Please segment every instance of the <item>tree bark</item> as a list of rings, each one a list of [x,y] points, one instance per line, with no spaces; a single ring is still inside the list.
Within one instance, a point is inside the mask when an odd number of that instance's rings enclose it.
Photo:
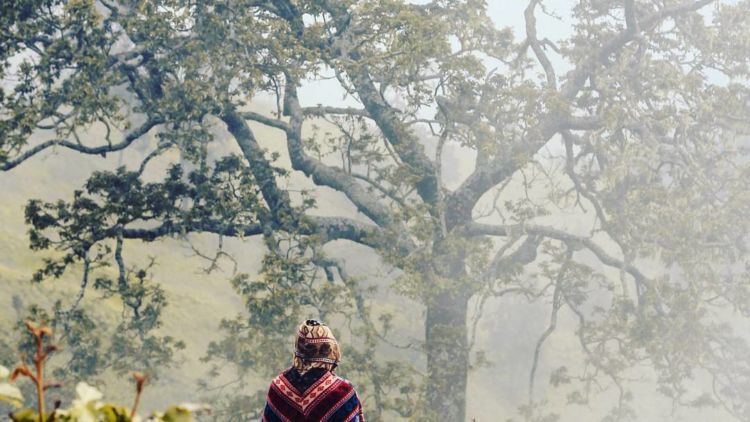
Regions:
[[[467,331],[466,320],[468,299],[465,294],[447,291],[441,293],[427,306],[426,325],[426,337],[428,380],[427,393],[428,404],[431,412],[435,417],[430,419],[442,421],[456,421],[461,422],[465,420],[465,402],[469,360],[467,342]]]
[[[469,362],[469,353],[467,341],[467,315],[468,301],[471,295],[465,288],[459,287],[461,283],[454,283],[459,278],[465,275],[463,260],[457,260],[450,263],[445,270],[446,274],[441,274],[440,278],[449,281],[446,286],[437,289],[427,302],[425,329],[428,380],[427,385],[427,403],[429,407],[428,419],[439,421],[461,422],[465,421],[466,405],[466,391]]]

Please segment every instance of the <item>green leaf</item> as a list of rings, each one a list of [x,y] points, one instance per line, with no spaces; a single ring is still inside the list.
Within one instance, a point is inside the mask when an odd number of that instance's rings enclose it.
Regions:
[[[21,411],[10,415],[11,420],[15,422],[38,422],[38,417],[35,412],[31,409],[25,409]]]
[[[211,409],[207,406],[202,404],[185,403],[183,404],[169,407],[163,414],[152,416],[154,422],[190,422],[194,421],[192,414],[208,412]]]

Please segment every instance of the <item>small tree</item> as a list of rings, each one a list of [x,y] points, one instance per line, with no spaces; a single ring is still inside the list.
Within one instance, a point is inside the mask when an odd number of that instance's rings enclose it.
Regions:
[[[541,35],[536,20],[545,3],[531,0],[524,13],[525,34],[494,27],[479,0],[442,0],[412,4],[396,0],[94,1],[3,1],[1,18],[3,74],[17,79],[3,88],[0,165],[6,172],[47,150],[67,148],[92,157],[132,148],[149,132],[159,139],[138,169],[96,173],[67,203],[30,202],[27,211],[33,249],[59,249],[65,256],[47,263],[36,279],[61,275],[69,265],[83,265],[82,296],[91,270],[107,261],[117,265],[117,280],[98,279],[93,286],[123,299],[139,328],[158,317],[158,305],[144,312],[144,297],[159,297],[143,272],[128,268],[122,255],[122,244],[206,231],[222,237],[263,236],[268,252],[261,276],[237,276],[233,284],[246,299],[250,316],[222,323],[229,337],[212,345],[209,357],[256,369],[286,359],[284,335],[310,306],[324,315],[342,314],[358,324],[362,344],[372,347],[383,338],[389,319],[376,324],[366,291],[324,247],[334,241],[354,242],[370,248],[401,275],[392,286],[424,309],[425,383],[359,350],[351,355],[366,371],[376,413],[392,409],[416,418],[464,421],[472,335],[468,312],[470,301],[515,294],[550,303],[549,326],[536,345],[523,413],[529,418],[542,417],[534,396],[536,362],[562,311],[574,316],[584,367],[554,371],[552,383],[580,386],[571,401],[587,402],[595,384],[615,387],[619,399],[610,416],[614,421],[632,417],[627,373],[644,365],[654,371],[660,391],[680,404],[719,406],[739,419],[749,418],[750,364],[744,342],[732,334],[727,317],[748,314],[747,246],[748,220],[747,152],[749,3],[702,0],[580,0],[572,9],[570,37],[553,41]],[[279,130],[292,170],[345,196],[359,211],[357,218],[319,215],[311,194],[299,196],[284,186],[288,170],[262,148],[251,126],[257,124]],[[358,106],[322,105],[301,97],[298,87],[331,76]],[[146,183],[141,177],[156,157],[176,148],[194,169],[174,164],[162,182]],[[454,159],[444,153],[449,145],[476,157],[471,173],[455,185],[444,174]],[[582,212],[591,226],[583,231],[550,222],[550,216]],[[207,144],[227,142],[240,154],[211,161]],[[688,393],[687,385],[697,372],[711,380],[703,395]],[[244,106],[268,97],[278,105],[272,113],[255,113]],[[422,408],[410,393],[412,381],[424,387]],[[91,140],[84,133],[97,126],[107,135]],[[327,131],[312,124],[323,120],[336,129]]]

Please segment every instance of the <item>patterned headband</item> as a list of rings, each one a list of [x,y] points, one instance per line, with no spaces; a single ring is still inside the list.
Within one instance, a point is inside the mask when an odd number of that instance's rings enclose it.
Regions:
[[[341,362],[334,359],[322,357],[317,357],[307,358],[302,354],[298,352],[294,352],[296,357],[308,362],[318,362],[336,365]]]
[[[329,343],[335,343],[338,341],[334,338],[328,337],[306,337],[304,333],[300,332],[299,337],[302,343],[308,344]]]

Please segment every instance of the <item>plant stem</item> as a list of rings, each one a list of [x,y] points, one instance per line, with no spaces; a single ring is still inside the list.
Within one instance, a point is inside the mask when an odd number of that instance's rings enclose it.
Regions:
[[[140,399],[147,377],[139,372],[134,372],[133,375],[136,382],[136,393],[133,406],[130,413],[130,419],[134,418],[139,404]]]
[[[141,393],[139,390],[136,394],[133,406],[130,413],[130,417],[131,419],[134,418],[137,408],[138,407],[141,394]]]
[[[37,390],[38,400],[38,404],[39,422],[44,422],[44,386],[43,377],[44,355],[42,348],[42,335],[35,335],[36,347],[36,354],[34,360],[36,371],[36,377],[35,381]]]

